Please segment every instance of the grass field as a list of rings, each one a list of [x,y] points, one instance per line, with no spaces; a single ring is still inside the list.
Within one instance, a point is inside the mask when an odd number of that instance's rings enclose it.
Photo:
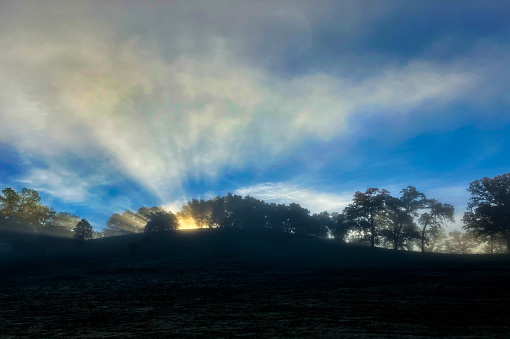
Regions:
[[[34,246],[23,254],[5,252],[0,267],[0,331],[3,337],[118,337],[141,336],[149,337],[192,336],[221,337],[243,336],[252,337],[418,337],[444,336],[473,338],[484,337],[508,337],[510,333],[510,261],[507,256],[455,256],[399,252],[338,244],[332,241],[309,238],[296,238],[282,235],[198,230],[151,237],[140,235],[94,240],[82,246],[64,242],[58,244]]]

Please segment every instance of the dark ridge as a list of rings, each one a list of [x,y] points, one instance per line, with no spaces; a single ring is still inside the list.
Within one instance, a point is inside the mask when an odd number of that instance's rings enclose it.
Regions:
[[[343,243],[328,239],[321,239],[311,236],[289,234],[271,230],[247,230],[231,228],[233,229],[199,229],[153,233],[142,233],[96,239],[82,243],[78,243],[72,239],[40,235],[12,233],[3,232],[1,243],[4,252],[0,254],[0,264],[5,268],[52,265],[67,264],[78,265],[82,262],[94,262],[99,265],[119,261],[140,261],[151,259],[153,264],[158,261],[193,259],[197,260],[220,261],[225,258],[248,259],[274,262],[321,266],[325,265],[371,267],[410,267],[433,266],[442,267],[452,265],[474,265],[506,263],[510,257],[504,254],[498,255],[462,255],[400,251]]]
[[[420,336],[455,337],[505,337],[509,333],[507,301],[509,297],[510,261],[507,255],[449,255],[398,251],[339,243],[332,240],[265,231],[248,231],[240,229],[198,229],[194,230],[120,236],[77,243],[71,239],[30,236],[22,237],[30,247],[3,253],[0,268],[0,303],[0,329],[5,337],[234,337],[238,336],[265,337],[406,337]],[[20,241],[20,235],[11,234],[11,241]]]

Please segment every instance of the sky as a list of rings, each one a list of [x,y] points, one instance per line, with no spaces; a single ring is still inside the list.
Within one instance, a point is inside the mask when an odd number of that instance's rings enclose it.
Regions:
[[[314,213],[326,210],[341,212],[356,191],[372,187],[386,188],[394,195],[409,184],[439,201],[455,205],[458,228],[470,194],[466,190],[471,181],[509,172],[510,126],[510,5],[509,1],[361,1],[214,1],[45,1],[5,0],[0,2],[0,187],[38,189],[44,204],[87,218],[96,229],[101,229],[111,214],[146,206],[164,206],[176,212],[189,198],[209,198],[230,192],[280,203],[297,202]]]

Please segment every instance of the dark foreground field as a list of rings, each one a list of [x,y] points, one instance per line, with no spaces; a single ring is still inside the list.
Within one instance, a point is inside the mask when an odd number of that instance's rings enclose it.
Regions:
[[[412,254],[342,245],[314,239],[245,234],[231,234],[203,231],[148,238],[142,235],[93,241],[80,248],[73,245],[33,246],[29,254],[5,256],[0,265],[0,332],[3,337],[142,337],[187,337],[195,336],[218,337],[246,336],[253,337],[418,337],[444,336],[478,338],[479,337],[510,337],[510,261],[504,256],[496,257],[480,256],[458,257]]]

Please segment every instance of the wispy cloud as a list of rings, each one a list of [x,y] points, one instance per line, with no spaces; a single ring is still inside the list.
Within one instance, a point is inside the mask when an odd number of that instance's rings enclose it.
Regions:
[[[45,169],[35,168],[30,170],[27,176],[23,179],[20,182],[32,188],[69,202],[83,202],[89,198],[89,188],[100,183],[100,179],[91,177],[87,178],[80,177],[75,173],[73,173],[61,168],[55,169]]]
[[[258,199],[263,200],[269,203],[281,203],[286,204],[293,203],[297,203],[311,211],[311,213],[318,213],[323,211],[336,212],[341,212],[352,200],[352,194],[339,194],[322,192],[316,187],[302,187],[296,184],[282,183],[264,183],[240,188],[233,193],[243,196],[251,196]]]

